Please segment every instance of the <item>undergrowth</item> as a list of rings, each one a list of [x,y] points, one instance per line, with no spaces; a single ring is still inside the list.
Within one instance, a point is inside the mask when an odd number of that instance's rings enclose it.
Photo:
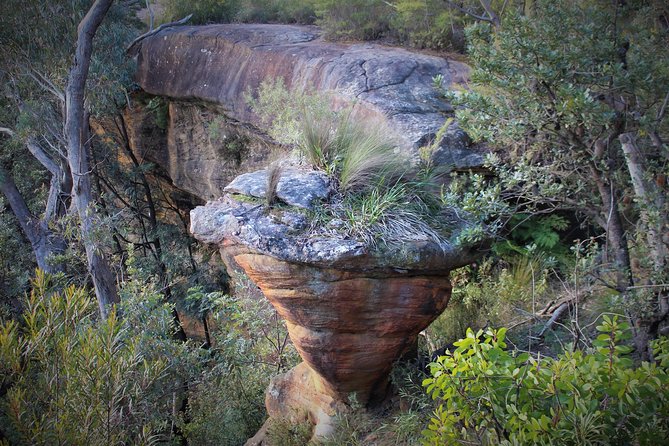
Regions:
[[[629,325],[619,321],[618,317],[604,315],[597,329],[599,333],[591,348],[584,350],[567,349],[556,358],[507,351],[505,340],[506,329],[468,331],[465,338],[455,343],[453,351],[448,351],[431,365],[431,377],[424,381],[427,392],[440,403],[423,435],[425,446],[461,443],[481,445],[540,445],[551,444],[574,445],[624,445],[628,444],[653,445],[669,438],[669,394],[665,391],[669,385],[669,341],[665,338],[653,342],[656,363],[643,362],[636,369],[628,355],[632,349],[626,345],[630,337]]]

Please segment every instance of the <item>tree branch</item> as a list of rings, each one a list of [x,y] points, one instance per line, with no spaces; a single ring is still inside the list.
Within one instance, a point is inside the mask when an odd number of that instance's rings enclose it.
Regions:
[[[186,23],[192,18],[193,14],[191,14],[179,20],[161,25],[157,28],[146,33],[141,35],[132,41],[126,49],[126,53],[134,55],[134,50],[138,43],[147,38],[158,33],[163,30],[172,27],[184,25]]]
[[[15,136],[15,132],[11,129],[6,127],[0,127],[0,133],[4,133],[11,137],[13,137]]]
[[[62,170],[58,164],[54,162],[44,150],[37,142],[34,138],[30,137],[26,140],[26,145],[28,149],[35,159],[37,159],[40,163],[44,167],[53,175],[59,178],[62,176]]]
[[[444,0],[448,5],[448,6],[461,12],[477,20],[492,23],[491,19],[487,17],[478,15],[449,0]]]
[[[33,246],[37,245],[39,241],[39,234],[35,226],[35,219],[28,207],[23,196],[18,189],[10,173],[0,165],[0,191],[6,198],[20,226],[26,237]]]
[[[659,126],[659,124],[662,120],[666,111],[667,107],[669,103],[669,91],[668,91],[664,99],[663,103],[661,107],[658,111],[656,117],[656,122]]]
[[[33,70],[28,71],[28,75],[45,90],[53,94],[58,99],[62,102],[66,101],[65,100],[65,96],[63,92],[51,81],[45,76],[40,73],[36,70],[32,69]]]

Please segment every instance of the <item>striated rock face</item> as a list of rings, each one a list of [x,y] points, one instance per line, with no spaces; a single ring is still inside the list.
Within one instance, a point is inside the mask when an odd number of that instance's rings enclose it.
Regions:
[[[267,406],[270,414],[287,405],[296,410],[306,411],[306,416],[316,424],[316,431],[325,432],[337,407],[354,392],[359,402],[367,404],[382,399],[387,391],[389,373],[394,362],[413,345],[419,332],[428,326],[445,309],[451,294],[449,271],[471,262],[477,255],[449,240],[413,240],[390,246],[371,248],[352,238],[312,228],[303,210],[293,207],[270,211],[263,205],[230,194],[191,211],[191,232],[201,241],[218,245],[228,270],[242,269],[262,291],[286,322],[290,337],[306,364],[274,380],[267,395]],[[307,178],[309,174],[293,174],[292,179]]]
[[[262,168],[267,165],[269,157],[273,155],[285,155],[286,151],[267,139],[259,136],[256,130],[247,125],[226,120],[216,108],[190,103],[165,99],[158,111],[151,111],[137,100],[134,106],[124,110],[133,151],[139,158],[156,164],[173,185],[203,201],[215,199],[223,195],[225,186],[241,173]],[[158,122],[158,115],[166,122]]]
[[[321,391],[340,400],[346,400],[350,393],[356,393],[358,400],[364,403],[375,397],[382,398],[385,394],[388,374],[394,361],[413,345],[419,332],[428,326],[445,308],[450,296],[451,288],[447,270],[441,274],[401,273],[391,270],[350,271],[288,262],[268,255],[249,251],[232,243],[224,245],[234,259],[260,288],[287,323],[291,339],[303,359],[318,375],[321,381],[317,385]]]
[[[405,149],[414,153],[433,138],[453,110],[434,87],[433,78],[440,75],[445,87],[455,88],[466,83],[468,67],[457,61],[369,43],[349,44],[324,42],[314,26],[226,24],[167,29],[143,41],[138,56],[137,82],[148,93],[178,100],[197,100],[216,105],[231,121],[263,128],[259,118],[251,111],[245,97],[249,92],[254,93],[263,80],[282,78],[289,90],[303,91],[307,89],[331,93],[336,106],[355,104],[356,112],[363,116],[387,119]],[[436,163],[464,168],[482,165],[482,155],[470,149],[467,135],[454,124],[449,129],[440,148],[434,155]]]

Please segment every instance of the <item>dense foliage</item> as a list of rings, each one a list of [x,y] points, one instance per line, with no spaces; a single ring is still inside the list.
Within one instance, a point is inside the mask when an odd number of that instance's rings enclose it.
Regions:
[[[644,362],[635,369],[628,355],[631,349],[623,343],[630,337],[628,324],[620,322],[617,316],[611,317],[604,315],[597,329],[600,333],[589,350],[566,351],[555,358],[506,351],[505,329],[468,331],[465,338],[455,343],[455,348],[439,358],[431,367],[432,377],[424,381],[427,390],[440,404],[424,433],[425,445],[459,444],[502,445],[597,445],[657,444],[658,439],[669,437],[669,395],[665,392],[669,382],[669,341],[665,338],[652,343],[657,363]]]
[[[453,98],[465,106],[457,115],[462,126],[475,139],[489,142],[496,152],[488,161],[504,188],[500,197],[514,203],[514,210],[528,210],[533,213],[567,210],[578,214],[594,227],[599,226],[605,241],[599,277],[620,294],[623,309],[632,318],[638,352],[645,357],[651,356],[645,347],[669,313],[666,291],[658,284],[666,283],[667,241],[661,236],[667,225],[665,176],[668,162],[666,144],[669,128],[666,110],[669,86],[669,54],[665,51],[669,38],[661,4],[648,3],[563,2],[537,2],[537,16],[509,16],[500,30],[485,24],[469,28],[473,89]]]
[[[98,322],[96,304],[84,289],[69,286],[59,291],[54,290],[50,277],[38,272],[21,322],[10,321],[0,325],[0,368],[2,395],[0,402],[0,417],[3,426],[2,433],[13,444],[88,444],[95,445],[125,443],[154,444],[158,433],[165,430],[172,413],[173,392],[178,391],[179,381],[170,370],[169,361],[176,356],[180,346],[169,341],[172,327],[169,308],[146,295],[141,295],[148,310],[141,316],[135,313],[132,317],[144,317],[144,331],[133,330],[131,319],[122,320],[114,310],[104,322]]]
[[[336,190],[332,202],[309,215],[322,226],[378,246],[414,239],[438,241],[454,216],[441,210],[455,205],[480,222],[459,234],[463,242],[474,242],[496,233],[491,256],[452,274],[454,289],[448,311],[422,335],[428,355],[459,338],[449,352],[435,360],[425,386],[438,406],[424,434],[424,444],[655,444],[669,437],[669,341],[659,336],[669,316],[666,178],[669,129],[669,10],[663,1],[355,0],[168,0],[152,4],[162,23],[193,14],[192,23],[237,22],[318,23],[327,39],[379,40],[422,48],[463,51],[467,40],[472,89],[451,94],[459,124],[477,141],[493,149],[487,165],[494,176],[458,174],[439,190],[427,146],[419,168],[396,154],[385,127],[360,120],[348,111],[333,113],[326,98],[286,91],[279,80],[263,84],[251,104],[279,143],[294,145],[307,162],[330,175]],[[72,178],[66,169],[65,92],[79,25],[92,1],[73,0],[32,2],[8,0],[0,18],[0,91],[0,363],[0,444],[138,444],[173,443],[239,445],[255,433],[265,419],[263,395],[270,378],[298,361],[281,320],[250,282],[241,281],[230,295],[225,294],[224,271],[208,265],[213,252],[198,246],[187,233],[187,198],[159,178],[161,173],[134,152],[124,109],[144,109],[158,136],[167,138],[167,101],[132,93],[132,60],[122,51],[140,30],[135,14],[144,2],[114,2],[96,36],[86,96],[85,149],[92,161],[91,174],[99,224],[91,236],[83,236],[71,202]],[[339,429],[325,444],[365,444],[366,438],[387,436],[396,444],[414,444],[434,407],[420,387],[419,370],[400,363],[392,377],[407,410],[384,419],[356,406],[339,418]],[[103,320],[89,294],[85,242],[113,260],[121,301]],[[23,222],[38,228],[52,244],[45,266],[57,275],[32,274],[39,253],[22,235]],[[278,444],[305,444],[311,427],[278,422],[268,430]],[[204,339],[186,341],[178,319],[191,318],[204,327]],[[10,204],[12,183],[28,211],[21,217]],[[563,323],[538,309],[567,308]],[[511,323],[516,330],[469,329]],[[586,238],[572,242],[566,232]]]

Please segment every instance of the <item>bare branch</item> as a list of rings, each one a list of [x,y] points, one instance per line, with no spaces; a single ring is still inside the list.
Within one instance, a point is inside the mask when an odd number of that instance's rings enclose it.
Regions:
[[[26,145],[31,154],[54,176],[61,177],[62,171],[59,165],[53,161],[40,145],[37,142],[34,138],[30,137],[26,140]]]
[[[49,146],[63,161],[67,161],[67,157],[65,153],[58,147],[53,144],[48,138],[43,138],[44,140]]]
[[[36,70],[32,69],[33,70],[28,71],[28,75],[44,89],[52,94],[63,103],[66,100],[63,92],[51,81],[45,76]]]
[[[45,215],[44,219],[47,223],[54,219],[57,213],[59,208],[58,203],[61,197],[61,184],[59,179],[54,175],[51,179],[49,193],[45,210]]]
[[[12,129],[4,127],[0,127],[0,133],[4,133],[11,137],[13,137],[16,135],[14,131]]]
[[[668,91],[664,99],[663,103],[656,116],[656,122],[659,124],[662,120],[666,111],[667,106],[669,103],[669,91]]]
[[[150,4],[150,0],[145,0],[146,7],[148,11],[150,21],[149,26],[149,31],[153,30],[154,24],[154,15],[153,10]]]
[[[185,24],[192,18],[193,14],[191,14],[179,20],[161,25],[157,29],[153,30],[141,35],[135,39],[131,43],[127,48],[126,52],[134,56],[134,50],[137,44],[143,40],[151,36],[156,34],[165,29],[172,27],[180,26]]]
[[[383,0],[382,1],[383,3],[396,10],[400,9],[398,7],[398,6],[393,4],[387,1]]]
[[[478,15],[467,9],[466,9],[459,5],[449,0],[444,0],[448,5],[450,7],[458,10],[463,13],[472,17],[480,21],[484,21],[486,22],[493,23],[491,18],[486,17]]]
[[[28,207],[23,196],[18,189],[10,173],[0,165],[0,191],[6,198],[23,232],[33,246],[37,246],[39,239],[39,234],[34,223],[35,218]]]
[[[499,17],[502,17],[506,8],[507,4],[508,4],[508,0],[505,0],[501,8],[499,13]]]

